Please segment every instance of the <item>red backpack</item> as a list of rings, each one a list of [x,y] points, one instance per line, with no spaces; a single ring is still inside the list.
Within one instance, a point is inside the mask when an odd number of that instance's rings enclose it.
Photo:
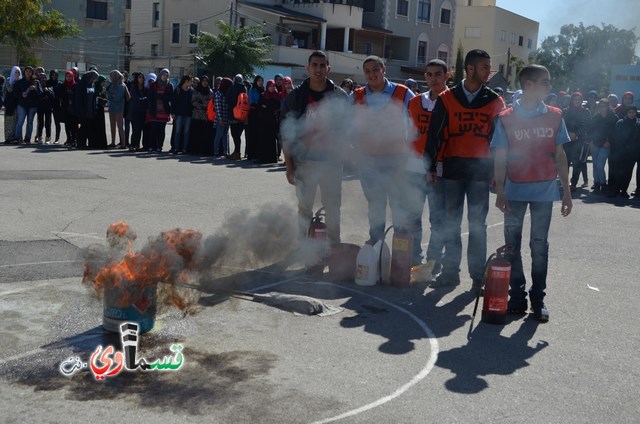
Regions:
[[[209,102],[207,108],[207,117],[208,121],[214,121],[216,116],[216,112],[215,108],[214,99],[212,98]]]
[[[247,93],[242,92],[238,94],[236,106],[233,109],[234,119],[238,121],[247,121],[249,117],[249,113],[250,109],[249,99]]]

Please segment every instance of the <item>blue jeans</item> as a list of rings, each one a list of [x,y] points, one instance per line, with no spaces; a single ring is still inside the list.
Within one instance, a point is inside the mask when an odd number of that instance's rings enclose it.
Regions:
[[[217,125],[215,129],[215,135],[213,149],[213,154],[218,155],[229,155],[228,144],[228,133],[229,125]]]
[[[429,216],[430,232],[430,236],[426,256],[427,260],[434,260],[439,263],[442,262],[444,255],[443,251],[445,247],[445,227],[444,186],[442,178],[438,178],[435,184],[427,183],[426,189],[426,193],[428,201]]]
[[[483,278],[486,259],[487,244],[486,227],[486,217],[488,213],[489,199],[489,181],[458,180],[442,179],[445,194],[446,230],[447,253],[443,261],[444,273],[457,274],[460,270],[460,266],[462,250],[461,233],[461,225],[464,207],[464,199],[467,198],[467,212],[469,232],[469,237],[467,253],[468,270],[472,279],[479,280]]]
[[[427,183],[425,174],[414,172],[407,172],[407,185],[406,198],[402,201],[406,210],[407,221],[403,226],[408,230],[411,235],[413,240],[412,259],[412,264],[417,265],[421,263],[422,259],[422,236],[423,230],[422,223],[422,219],[427,193]]]
[[[361,163],[359,167],[359,174],[362,189],[368,204],[369,238],[374,242],[383,239],[385,230],[387,200],[391,209],[394,228],[402,230],[407,221],[407,214],[402,204],[403,196],[402,192],[406,186],[403,162],[392,158],[380,161],[374,160]]]
[[[594,183],[604,185],[606,184],[606,180],[605,165],[608,158],[610,149],[603,147],[591,147],[591,151],[593,167],[593,173]]]
[[[174,133],[175,141],[175,151],[187,151],[188,149],[190,133],[191,121],[191,116],[186,116],[176,115],[174,121],[175,135]]]
[[[531,220],[530,240],[529,244],[531,252],[532,264],[531,276],[532,284],[529,294],[532,306],[540,306],[543,302],[545,294],[549,252],[548,235],[552,213],[553,202],[549,201],[534,202],[518,201],[509,201],[510,210],[505,213],[505,223],[504,230],[505,244],[511,245],[513,249],[511,259],[510,300],[517,303],[526,299],[526,280],[523,269],[521,250],[522,233],[524,217],[528,206],[530,210]]]
[[[22,106],[17,106],[17,121],[15,135],[16,139],[22,139],[22,128],[24,124],[25,118],[27,121],[27,125],[24,140],[29,141],[31,137],[33,130],[33,124],[34,118],[37,112],[37,107],[26,108]]]

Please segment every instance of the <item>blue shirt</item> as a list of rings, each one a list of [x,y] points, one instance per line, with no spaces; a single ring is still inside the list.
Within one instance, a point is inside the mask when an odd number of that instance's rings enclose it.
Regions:
[[[368,85],[365,85],[366,101],[367,107],[376,110],[383,109],[391,102],[393,94],[396,88],[397,84],[389,81],[385,77],[385,84],[382,91],[376,92],[371,91]],[[404,105],[405,110],[407,110],[409,101],[416,95],[409,89],[405,94]],[[350,96],[351,101],[354,102],[354,96]]]
[[[560,200],[560,195],[559,186],[556,180],[539,182],[523,183],[515,183],[509,180],[508,174],[505,179],[504,193],[508,201],[555,201]],[[498,118],[490,146],[492,149],[509,147],[508,140],[502,122]],[[527,110],[520,106],[519,98],[514,104],[514,112],[521,117],[527,117],[532,118],[543,114],[548,113],[548,109],[542,101],[535,110]],[[570,142],[570,139],[563,119],[561,121],[560,127],[557,133],[555,142],[557,146]]]
[[[465,80],[463,78],[463,80],[461,85],[464,93],[469,103],[471,103],[472,102],[483,87],[483,85],[482,85],[474,92],[472,92],[468,91],[464,85]]]

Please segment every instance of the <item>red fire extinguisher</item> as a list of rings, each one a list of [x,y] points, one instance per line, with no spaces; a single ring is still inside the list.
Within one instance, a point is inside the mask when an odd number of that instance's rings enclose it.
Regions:
[[[315,214],[312,218],[309,227],[307,235],[308,238],[316,240],[327,240],[327,227],[323,220],[324,212],[324,208],[320,208]]]
[[[473,312],[467,336],[470,340],[479,300],[484,287],[484,297],[482,315],[482,322],[501,324],[505,322],[507,309],[509,285],[511,270],[511,265],[506,256],[512,253],[512,245],[506,245],[497,249],[487,260],[482,285],[477,288],[477,293]]]
[[[408,231],[404,230],[394,231],[392,242],[390,281],[392,286],[404,287],[410,285],[412,260],[413,242],[413,237]]]
[[[484,299],[481,320],[486,323],[503,324],[506,319],[509,285],[511,273],[511,265],[506,255],[511,252],[511,246],[506,245],[497,249],[496,253],[490,256],[485,269],[484,286]]]

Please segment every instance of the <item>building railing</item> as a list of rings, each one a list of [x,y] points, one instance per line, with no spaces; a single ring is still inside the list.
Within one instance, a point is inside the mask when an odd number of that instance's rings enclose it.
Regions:
[[[363,8],[364,0],[283,0],[283,3],[288,4],[308,4],[319,3],[338,4]]]

